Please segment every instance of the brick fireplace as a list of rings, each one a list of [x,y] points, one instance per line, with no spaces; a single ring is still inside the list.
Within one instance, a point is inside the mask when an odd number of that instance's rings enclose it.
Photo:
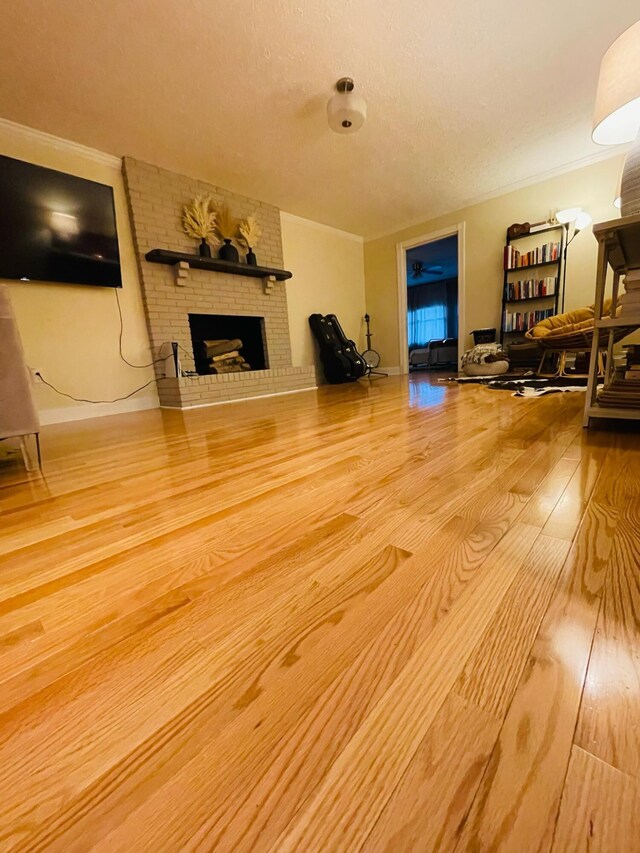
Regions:
[[[189,321],[196,372],[201,375],[207,375],[211,373],[203,344],[208,340],[218,340],[223,339],[238,340],[242,342],[241,352],[247,363],[255,371],[268,370],[268,356],[264,322],[265,318],[235,315],[193,314],[189,313]]]
[[[195,254],[198,249],[182,230],[181,219],[183,205],[198,195],[211,195],[216,204],[224,204],[239,218],[255,214],[262,232],[260,244],[256,249],[260,266],[283,269],[279,209],[231,192],[127,157],[124,161],[124,171],[149,333],[155,357],[169,354],[172,340],[178,343],[182,372],[199,372],[194,376],[165,375],[173,370],[171,358],[156,365],[161,406],[187,408],[242,398],[314,388],[316,384],[314,367],[292,367],[285,284],[248,276],[191,268],[187,269],[147,262],[145,255],[155,248]],[[198,336],[209,326],[213,337],[242,337],[234,331],[242,330],[246,336],[252,326],[251,321],[257,321],[262,339],[262,360],[252,343],[250,353],[255,363],[245,356],[253,369],[236,373],[202,374],[203,366],[195,364],[193,330],[196,325]]]

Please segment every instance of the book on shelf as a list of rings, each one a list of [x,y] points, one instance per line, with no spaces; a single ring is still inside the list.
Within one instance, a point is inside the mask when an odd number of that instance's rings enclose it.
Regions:
[[[554,309],[546,309],[542,310],[521,312],[513,312],[505,311],[504,320],[504,332],[510,333],[513,332],[527,332],[540,322],[545,319],[554,315]]]
[[[527,252],[521,252],[510,244],[506,245],[504,249],[504,267],[507,271],[536,264],[549,263],[553,263],[559,260],[561,246],[561,242],[549,242]]]
[[[625,274],[624,283],[625,288],[627,291],[640,289],[640,270],[634,269],[635,270],[630,270]]]
[[[623,407],[640,408],[640,379],[623,377],[619,370],[616,371],[612,379],[605,385],[598,395],[597,401],[600,406],[611,407]]]
[[[505,297],[507,301],[512,301],[524,299],[543,298],[556,295],[557,277],[546,277],[542,279],[534,279],[520,280],[507,283],[507,287]]]
[[[619,299],[619,302],[624,305],[629,305],[640,306],[640,290],[634,290],[632,291],[627,291],[622,294]]]

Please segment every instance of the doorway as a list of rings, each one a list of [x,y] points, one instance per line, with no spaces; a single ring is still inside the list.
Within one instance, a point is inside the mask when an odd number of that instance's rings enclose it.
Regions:
[[[402,373],[412,370],[429,370],[440,367],[457,370],[463,349],[461,337],[464,331],[463,312],[464,302],[464,224],[397,244],[398,260],[400,367]]]

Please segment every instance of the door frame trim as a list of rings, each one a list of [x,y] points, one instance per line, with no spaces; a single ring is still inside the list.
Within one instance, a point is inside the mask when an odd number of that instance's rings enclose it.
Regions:
[[[407,264],[406,259],[407,251],[417,246],[443,239],[447,237],[456,235],[458,239],[458,367],[465,349],[464,340],[466,333],[465,302],[465,223],[461,222],[440,230],[396,243],[396,255],[397,269],[400,373],[407,374],[409,370],[408,335]]]

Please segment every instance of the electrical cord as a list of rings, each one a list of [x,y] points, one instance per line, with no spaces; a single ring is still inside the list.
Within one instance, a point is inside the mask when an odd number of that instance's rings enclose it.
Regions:
[[[157,381],[155,378],[146,383],[128,394],[124,396],[108,400],[92,400],[85,398],[79,398],[62,391],[61,391],[45,379],[40,372],[37,371],[33,374],[38,377],[42,383],[49,387],[60,395],[75,401],[80,402],[96,404],[101,403],[112,403],[128,399],[137,393]]]
[[[112,403],[128,399],[145,388],[156,382],[156,378],[151,379],[146,383],[124,396],[108,400],[93,400],[86,398],[79,398],[60,390],[51,383],[46,380],[39,371],[30,371],[37,377],[38,377],[43,384],[49,387],[58,394],[74,401],[93,404],[106,403]],[[119,316],[119,335],[118,339],[119,351],[119,355],[122,361],[130,367],[136,369],[143,369],[151,367],[172,357],[172,353],[166,356],[155,359],[147,364],[141,365],[136,365],[130,362],[124,357],[122,349],[123,331],[123,316],[117,288],[114,288]],[[178,344],[179,349],[183,351],[187,356],[191,355],[182,345]]]
[[[74,401],[93,404],[106,403],[112,403],[128,399],[140,391],[156,382],[156,378],[153,378],[143,385],[135,389],[127,395],[109,400],[93,400],[86,398],[80,398],[62,391],[45,379],[39,371],[32,371],[33,375],[39,378],[42,383],[50,388],[58,394]],[[172,354],[155,359],[147,364],[141,365],[134,364],[127,360],[123,354],[122,346],[124,326],[121,306],[119,298],[118,289],[114,287],[119,318],[119,334],[118,339],[119,355],[122,361],[130,367],[136,369],[143,369],[151,367],[172,357]],[[179,347],[182,349],[186,352],[183,347]]]
[[[123,334],[123,316],[119,297],[118,288],[113,288],[115,293],[119,318],[119,355],[122,361],[130,367],[137,369],[144,369],[155,365],[156,364],[167,360],[171,355],[164,356],[142,365],[136,365],[130,362],[124,357],[122,348]]]

